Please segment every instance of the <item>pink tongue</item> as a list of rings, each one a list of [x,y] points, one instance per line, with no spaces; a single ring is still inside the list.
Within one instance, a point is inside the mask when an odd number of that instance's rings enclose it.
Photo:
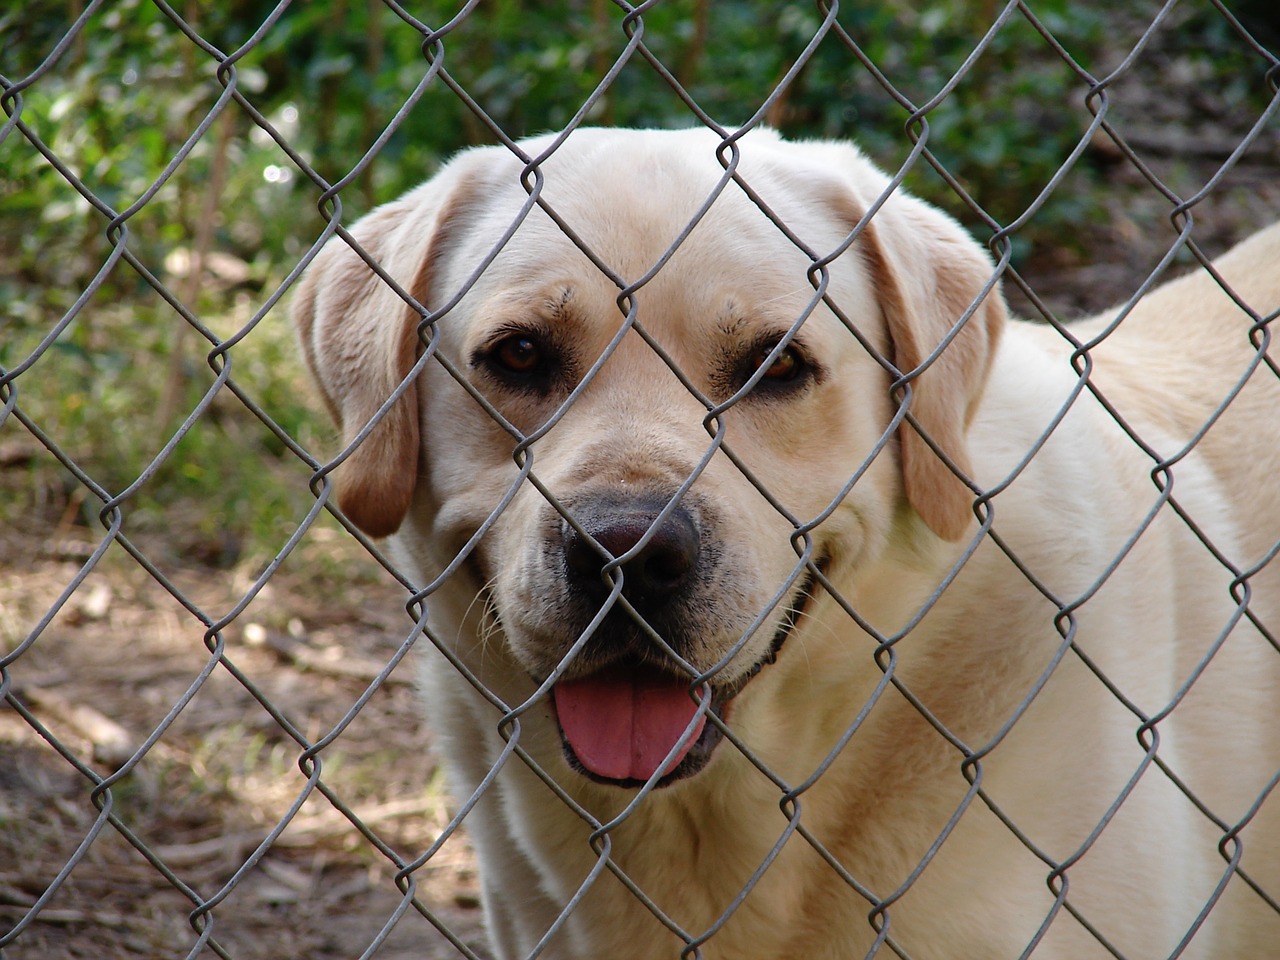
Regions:
[[[578,760],[589,771],[601,777],[620,780],[649,780],[661,766],[664,775],[680,762],[697,739],[706,720],[699,716],[697,726],[668,765],[663,763],[695,716],[698,706],[688,694],[688,682],[660,672],[631,669],[605,670],[579,680],[562,681],[554,687],[555,705],[561,729]]]

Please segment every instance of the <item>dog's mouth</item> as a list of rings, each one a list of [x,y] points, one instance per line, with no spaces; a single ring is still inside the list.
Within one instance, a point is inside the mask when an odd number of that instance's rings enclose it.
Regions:
[[[694,684],[689,676],[633,659],[615,662],[584,676],[559,681],[552,689],[552,697],[566,759],[573,768],[594,781],[625,787],[638,787],[657,777],[657,786],[665,786],[698,773],[706,766],[724,735],[720,725],[726,721],[734,699],[749,681],[775,660],[800,618],[806,614],[812,602],[817,577],[810,570],[798,583],[767,651],[751,668],[727,684]],[[826,575],[825,556],[815,566]],[[710,704],[702,708],[709,688]]]

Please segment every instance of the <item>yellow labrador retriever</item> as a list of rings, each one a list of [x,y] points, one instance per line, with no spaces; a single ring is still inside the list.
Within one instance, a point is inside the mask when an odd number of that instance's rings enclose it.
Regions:
[[[1280,958],[1280,650],[1280,386],[1265,324],[1280,307],[1280,227],[1113,312],[1063,329],[1007,320],[992,260],[945,214],[903,193],[848,144],[787,142],[763,130],[724,150],[711,132],[576,130],[532,171],[504,147],[465,151],[425,185],[363,218],[351,231],[378,273],[341,238],[330,242],[304,275],[294,308],[307,361],[351,451],[336,472],[340,508],[430,592],[425,701],[481,864],[491,948],[498,958],[836,960],[875,955],[941,959]],[[521,146],[533,158],[554,146],[546,137]]]

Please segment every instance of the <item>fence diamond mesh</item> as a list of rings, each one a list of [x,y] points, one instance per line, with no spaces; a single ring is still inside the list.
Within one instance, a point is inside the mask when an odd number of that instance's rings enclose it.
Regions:
[[[1268,463],[1276,370],[1268,334],[1277,309],[1214,259],[1280,213],[1280,21],[1267,3],[1152,3],[1112,10],[1085,3],[713,4],[706,0],[553,4],[169,4],[163,2],[34,3],[0,14],[0,304],[0,957],[442,957],[670,956],[1137,957],[1280,955],[1274,619],[1267,619],[1280,540]],[[930,421],[928,385],[964,350],[1002,290],[1062,361],[1054,375],[1021,370],[1023,396],[987,398],[1032,411],[1028,435],[987,438],[1004,451],[999,477],[967,486],[959,532],[899,480],[885,520],[914,559],[892,576],[858,581],[828,531],[904,457],[968,468]],[[939,342],[889,348],[850,302],[844,254],[889,244],[893,187],[921,195],[961,220],[990,257]],[[661,314],[687,261],[740,242],[791,265],[774,330],[726,368],[730,386],[708,392],[700,354],[665,334]],[[609,636],[628,636],[624,664],[680,666],[682,753],[627,761],[585,755],[598,713],[583,677]],[[466,416],[421,424],[457,495],[483,501],[467,534],[412,541],[425,525],[350,485],[420,391]],[[888,173],[825,246],[812,246],[758,159],[765,125],[791,138],[853,138]],[[593,423],[672,423],[671,403],[702,444],[670,484],[618,519],[620,493],[584,495],[555,471],[559,436],[590,446]],[[680,595],[708,554],[724,476],[788,557],[757,596],[744,575],[713,580],[701,604],[728,623],[733,642],[706,655],[653,596]],[[427,260],[449,288],[426,300],[416,254],[355,223],[477,143],[488,190],[440,214],[469,256]],[[889,413],[826,491],[816,478],[836,437],[785,419],[794,386],[848,378],[811,357],[834,329],[875,376],[853,396]],[[549,341],[527,301],[484,345],[458,339],[476,301],[512,313],[496,282],[570,250],[581,285],[553,292],[586,347]],[[702,129],[697,196],[602,147],[599,168],[570,176],[597,126]],[[353,417],[340,340],[325,295],[358,318],[369,301],[411,318],[394,356],[360,361],[377,396]],[[1106,414],[1106,440],[1145,482],[1125,511],[1098,493],[1102,479],[1048,455],[1084,407]],[[585,617],[537,593],[503,606],[522,548],[493,553],[506,528],[533,530],[564,551],[555,568],[593,600]],[[1197,313],[1198,298],[1236,305],[1231,375],[1214,379],[1208,349],[1175,326],[1146,342],[1142,316]],[[671,209],[671,229],[643,263],[616,248],[574,191],[594,202]],[[911,642],[945,618],[957,644],[1005,616],[1016,644],[976,657],[940,642],[947,670],[923,673]],[[733,431],[783,433],[824,501],[798,511],[797,480]],[[511,661],[519,618],[556,603],[572,637]],[[1101,362],[1117,343],[1171,399],[1144,425],[1142,395]],[[1049,477],[1059,502],[1041,540],[1000,521]],[[953,603],[992,554],[1021,606],[993,612],[990,596]],[[1167,636],[1205,598],[1188,650],[1090,643],[1090,637]],[[774,690],[772,723],[795,738],[780,754],[759,726],[755,689]],[[608,308],[603,338],[566,304],[594,296]],[[859,253],[885,299],[896,253]],[[574,771],[541,740],[554,701]],[[945,755],[948,779],[912,789],[914,764]],[[1163,293],[1157,287],[1188,269],[1219,292]],[[484,234],[449,219],[506,202]],[[577,484],[618,468],[603,440]],[[823,700],[824,676],[858,678],[844,701]],[[624,477],[649,486],[659,467],[638,457]],[[752,211],[754,231],[733,237],[727,209]],[[287,304],[303,298],[303,343],[298,351]],[[906,608],[893,623],[873,622],[889,596]],[[793,641],[814,625],[849,642]],[[1239,530],[1221,516],[1228,493],[1245,521]],[[957,713],[957,689],[990,705]],[[735,817],[742,796],[771,816]],[[738,778],[696,793],[731,763]],[[546,866],[547,850],[562,849],[567,873]],[[764,685],[803,674],[801,692]],[[365,297],[343,300],[342,271]],[[835,790],[852,809],[831,820]],[[434,665],[421,691],[414,661]]]

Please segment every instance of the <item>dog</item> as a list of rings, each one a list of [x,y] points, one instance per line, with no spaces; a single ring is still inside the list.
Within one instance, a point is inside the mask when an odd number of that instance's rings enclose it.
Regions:
[[[1066,326],[1009,319],[995,262],[952,218],[908,194],[848,143],[787,141],[762,129],[728,143],[709,131],[586,130],[462,152],[424,185],[358,220],[347,238],[329,240],[300,281],[292,306],[304,356],[346,445],[334,473],[340,510],[424,590],[429,618],[423,694],[450,784],[478,856],[490,945],[496,958],[977,958],[1255,958],[1280,956],[1280,721],[1280,560],[1280,386],[1265,323],[1280,307],[1280,225],[1114,310]]]

